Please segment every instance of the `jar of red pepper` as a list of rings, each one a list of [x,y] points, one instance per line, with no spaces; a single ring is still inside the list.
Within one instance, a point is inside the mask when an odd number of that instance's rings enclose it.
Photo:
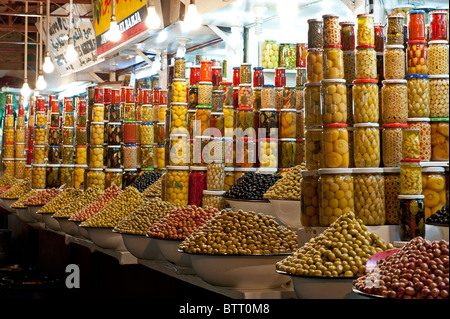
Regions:
[[[203,192],[207,187],[207,166],[190,166],[189,183],[189,205],[194,205],[201,206],[202,202]]]
[[[355,24],[354,22],[344,21],[345,22],[340,22],[341,30],[340,29],[341,34],[342,48],[343,51],[353,51],[356,49],[355,42],[355,32],[354,28]]]
[[[408,38],[410,41],[413,40],[426,40],[425,14],[425,10],[413,10],[408,12]]]
[[[213,89],[218,89],[220,84],[222,81],[222,69],[219,65],[219,67],[215,66],[216,67],[212,67],[212,81]]]
[[[240,67],[233,67],[233,87],[238,87],[240,83]]]
[[[212,62],[210,61],[201,61],[200,74],[200,81],[208,82],[212,82]]]
[[[264,84],[264,80],[263,67],[254,67],[253,70],[254,70],[253,77],[253,87],[262,87]]]
[[[104,89],[99,87],[96,87],[94,93],[94,103],[104,103]]]
[[[286,86],[286,69],[283,67],[278,67],[276,68],[275,69],[275,87],[282,87]]]
[[[308,47],[307,43],[297,43],[296,48],[296,67],[299,68],[306,68],[306,58]]]
[[[430,41],[441,40],[448,40],[448,32],[447,11],[443,10],[435,10],[430,12],[431,17],[430,28],[429,39]]]
[[[384,46],[385,38],[383,28],[384,28],[384,24],[380,23],[374,23],[375,41],[375,48],[376,52],[384,52]]]
[[[200,67],[198,66],[192,66],[190,70],[190,86],[198,86],[198,85],[200,81]]]

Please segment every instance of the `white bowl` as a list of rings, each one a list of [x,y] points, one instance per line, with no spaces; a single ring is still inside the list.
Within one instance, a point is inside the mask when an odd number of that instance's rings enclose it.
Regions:
[[[88,228],[82,227],[79,225],[83,222],[81,221],[73,221],[77,227],[78,231],[78,234],[86,239],[91,240],[91,238],[87,229]]]
[[[424,238],[433,241],[437,240],[438,241],[442,239],[446,241],[449,241],[449,226],[445,225],[439,225],[425,224],[425,234]]]
[[[342,278],[338,277],[334,278],[317,277],[309,276],[300,276],[290,275],[296,296],[300,299],[368,299],[365,296],[353,293],[353,281],[357,278]],[[286,273],[278,271],[280,273],[286,274]]]
[[[28,209],[27,207],[23,208],[16,208],[16,213],[19,219],[26,223],[32,224],[36,223],[36,220],[29,214]]]
[[[178,266],[188,268],[192,268],[191,259],[189,254],[185,254],[179,251],[179,245],[181,244],[182,240],[165,239],[153,238],[157,243],[162,254],[166,260]]]
[[[2,205],[9,213],[16,214],[16,212],[15,208],[11,208],[11,205],[15,203],[18,199],[2,199]]]
[[[246,212],[252,211],[256,213],[261,213],[267,215],[275,216],[275,213],[273,208],[272,205],[269,200],[252,200],[230,199],[226,199],[226,200],[230,205],[233,211],[237,211],[240,209]]]
[[[113,232],[113,228],[99,227],[86,227],[90,237],[94,244],[102,248],[120,251],[125,251],[127,250],[124,244],[123,239],[120,233]],[[84,227],[79,227],[82,228]]]
[[[272,199],[268,199],[272,205],[274,211],[274,215],[280,222],[293,228],[294,229],[298,229],[302,227],[300,216],[301,205],[299,200],[294,200]]]
[[[156,240],[145,235],[140,235],[121,233],[125,245],[128,251],[134,256],[139,259],[157,261],[166,261],[166,258],[162,254],[159,248],[159,246]]]
[[[52,213],[46,213],[42,214],[39,214],[43,216],[43,220],[47,227],[55,231],[60,231],[61,229],[61,228],[58,221],[52,217]]]
[[[44,206],[42,205],[28,205],[28,210],[31,216],[38,222],[43,222],[43,218],[42,214],[38,213],[37,212]]]
[[[69,235],[74,236],[79,236],[78,228],[75,222],[68,219],[69,218],[56,217],[52,217],[55,219],[59,222],[60,227],[62,231]]]
[[[192,266],[197,275],[204,281],[216,286],[227,287],[241,289],[266,289],[277,288],[290,281],[289,277],[284,276],[276,272],[275,266],[277,262],[285,258],[288,254],[270,255],[241,256],[229,255],[214,255],[189,253],[191,260]]]

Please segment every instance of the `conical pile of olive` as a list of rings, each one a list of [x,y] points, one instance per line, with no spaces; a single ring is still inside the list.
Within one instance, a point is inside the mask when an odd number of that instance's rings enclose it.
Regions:
[[[45,205],[57,196],[63,191],[61,188],[51,188],[49,189],[45,189],[38,191],[38,193],[31,197],[25,200],[23,203],[26,206],[41,205]]]
[[[27,178],[25,179],[17,182],[10,188],[2,194],[1,193],[0,198],[5,199],[17,199],[27,193],[31,190],[31,180]]]
[[[90,227],[97,227],[114,228],[121,220],[125,218],[144,203],[145,198],[143,194],[139,192],[135,187],[127,186],[124,191],[107,205],[98,212],[88,219],[82,222],[79,226]]]
[[[160,198],[161,196],[162,186],[162,182],[161,178],[159,179],[147,188],[144,190],[143,195],[147,196],[148,197],[156,197]]]
[[[301,190],[300,186],[302,178],[301,174],[301,170],[304,169],[302,165],[298,165],[289,170],[285,175],[272,186],[270,187],[264,195],[264,198],[278,199],[295,200],[300,200],[301,194]]]
[[[17,180],[12,176],[8,174],[4,174],[0,179],[0,188],[4,188],[8,186],[12,186]]]
[[[48,213],[49,214],[53,214],[55,213],[71,202],[79,197],[82,193],[82,191],[71,187],[67,187],[69,188],[64,189],[61,193],[54,198],[43,206],[41,209],[39,209],[38,213],[44,214]]]
[[[249,172],[241,176],[231,187],[224,195],[225,198],[235,199],[254,200],[260,200],[264,199],[264,195],[269,188],[273,186],[276,182],[283,177],[279,175],[269,174],[264,174]]]
[[[76,198],[71,202],[53,214],[53,217],[68,218],[77,212],[90,204],[103,194],[104,191],[95,185],[88,188],[77,198]]]
[[[122,220],[115,226],[114,230],[121,233],[140,235],[146,235],[149,228],[158,221],[165,216],[171,211],[177,208],[178,206],[172,203],[165,201],[161,200],[158,196],[154,198],[145,200],[143,205],[139,207],[139,208]]]
[[[231,210],[223,210],[221,213],[210,220],[202,227],[195,231],[180,244],[179,248],[187,253],[191,253],[231,255],[267,255],[285,253],[290,253],[298,248],[296,232],[289,227],[277,223],[275,217],[259,213],[239,211],[235,212]]]
[[[426,223],[428,224],[443,225],[449,225],[449,205],[445,205],[447,206],[444,206],[435,213],[426,219]]]
[[[375,233],[370,233],[360,219],[357,219],[353,212],[349,212],[342,215],[334,222],[321,234],[313,238],[303,246],[286,258],[280,261],[276,264],[276,268],[289,274],[294,275],[325,277],[354,277],[363,275],[365,272],[365,266],[368,259],[373,255],[378,252],[394,248],[391,244],[387,244]]]
[[[13,208],[27,208],[27,206],[23,204],[23,202],[35,195],[39,192],[39,190],[33,189],[31,191],[22,196],[15,202],[10,206]]]
[[[140,175],[136,178],[133,181],[129,186],[131,186],[135,188],[140,192],[142,192],[150,186],[155,182],[160,179],[161,175],[161,173],[150,171],[146,171]]]

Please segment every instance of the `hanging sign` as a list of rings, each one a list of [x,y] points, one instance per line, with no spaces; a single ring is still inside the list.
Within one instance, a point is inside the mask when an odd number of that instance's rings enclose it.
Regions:
[[[120,45],[134,38],[148,29],[145,23],[147,12],[146,0],[92,0],[93,14],[93,20],[97,44],[97,55],[100,56]],[[121,40],[117,42],[112,42],[108,40],[107,33],[109,29],[112,12],[112,1],[115,1],[115,7],[114,9],[118,25],[122,34]]]
[[[69,18],[55,17],[50,16],[49,23],[49,49],[57,71],[62,75],[66,75],[87,67],[94,65],[98,62],[96,41],[94,29],[90,19],[80,19],[81,12],[78,9],[77,5],[73,5],[73,23],[69,24]],[[74,43],[74,47],[78,54],[77,59],[72,62],[68,62],[65,57],[67,49],[69,37],[69,31]],[[45,38],[47,37],[46,30],[46,17],[43,21],[43,34]],[[54,13],[61,13],[62,11]]]

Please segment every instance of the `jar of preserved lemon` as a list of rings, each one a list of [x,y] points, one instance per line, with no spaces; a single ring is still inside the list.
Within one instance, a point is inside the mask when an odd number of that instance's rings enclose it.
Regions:
[[[323,162],[322,164],[323,159],[322,138],[323,128],[320,126],[310,126],[306,127],[305,140],[305,165],[307,170],[315,170],[323,167]]]
[[[322,114],[322,119],[324,124],[335,123],[347,123],[347,88],[345,84],[345,79],[341,79],[331,80],[325,79],[321,81]]]
[[[99,187],[101,190],[105,190],[105,172],[100,168],[98,169],[89,169],[88,173],[87,174],[86,185],[86,189],[90,187],[95,186]]]
[[[432,75],[449,74],[449,45],[447,41],[437,40],[433,41],[428,41],[428,74]]]
[[[422,194],[424,195],[425,209],[425,219],[426,219],[447,205],[446,186],[445,167],[422,167]]]
[[[181,205],[183,206],[188,205],[189,195],[189,166],[167,166],[165,188],[166,200],[172,203]]]
[[[421,195],[423,190],[422,187],[423,182],[422,181],[422,168],[420,163],[420,159],[402,159],[400,166],[400,195]]]
[[[354,212],[354,189],[352,169],[346,168],[324,168],[319,170],[318,190],[319,194],[319,216],[320,226],[325,227],[329,226],[343,214],[350,212]]]
[[[169,130],[168,130],[170,134],[187,134],[188,132],[187,117],[187,103],[176,102],[178,103],[173,102],[171,105],[170,110],[170,126]]]
[[[323,54],[323,79],[344,79],[344,67],[343,52],[339,43],[335,45],[329,45],[323,48]]]
[[[302,177],[301,182],[301,203],[300,220],[303,227],[307,228],[320,226],[319,219],[319,202],[318,183],[319,177],[318,170],[306,171],[308,170],[302,170],[301,173]]]
[[[198,105],[197,107],[195,119],[197,125],[200,125],[200,127],[197,127],[195,131],[197,132],[198,136],[202,136],[205,132],[210,126],[211,106],[209,105]]]
[[[84,188],[85,181],[84,179],[85,175],[84,174],[88,167],[87,165],[74,164],[74,188],[83,190]]]
[[[172,102],[178,102],[187,103],[187,91],[186,80],[182,78],[175,78],[173,81],[173,85],[172,87],[173,91],[173,95]]]
[[[307,83],[305,86],[305,126],[315,126],[323,124],[322,112],[321,95],[321,82],[315,82],[313,83]]]
[[[391,123],[389,124],[384,124],[382,134],[382,149],[383,165],[386,167],[399,167],[401,159],[403,158],[402,153],[402,133],[403,129],[407,128],[407,123]]]
[[[354,141],[354,153],[355,167],[379,167],[381,162],[381,158],[380,153],[381,149],[380,142],[380,138],[379,123],[354,123],[354,133],[353,137]]]
[[[322,150],[323,150],[323,168],[349,168],[349,137],[347,128],[347,124],[343,123],[334,123],[332,124],[325,124],[323,127]]]
[[[406,123],[408,116],[408,103],[407,80],[383,80],[382,83],[381,95],[382,99],[382,123]]]
[[[282,109],[280,110],[279,125],[279,137],[282,138],[295,138],[296,136],[296,110],[294,109]]]
[[[306,70],[307,68],[307,82],[314,82],[312,83],[320,82],[323,78],[322,61],[323,49],[317,49],[319,48],[311,49],[308,49],[307,56],[307,65]]]
[[[449,161],[449,118],[430,118],[431,130],[431,161]]]
[[[272,138],[261,138],[259,141],[259,154],[258,158],[259,158],[260,167],[278,167],[278,139]]]
[[[377,60],[376,53],[374,45],[361,45],[356,48],[355,70],[356,72],[356,79],[377,79]]]
[[[190,156],[189,156],[188,137],[187,135],[179,134],[170,134],[169,153],[169,162],[171,166],[184,166],[188,164]]]
[[[89,150],[90,148],[90,159],[89,163],[90,163],[89,167],[92,168],[103,168],[104,160],[104,152],[103,145],[90,145]]]
[[[404,50],[403,45],[386,45],[384,53],[383,62],[384,79],[403,79],[405,76],[405,63],[406,58]]]
[[[430,75],[430,118],[449,118],[449,77],[448,73],[443,75]]]
[[[365,45],[374,45],[375,43],[374,17],[372,14],[361,14],[357,15],[357,38],[356,36],[358,46]]]
[[[379,96],[378,81],[375,79],[358,79],[353,82],[352,92],[353,102],[353,119],[355,123],[368,123],[366,122],[378,123],[379,119]]]
[[[424,74],[412,74],[406,76],[408,93],[408,117],[430,117],[430,85],[429,76]]]

